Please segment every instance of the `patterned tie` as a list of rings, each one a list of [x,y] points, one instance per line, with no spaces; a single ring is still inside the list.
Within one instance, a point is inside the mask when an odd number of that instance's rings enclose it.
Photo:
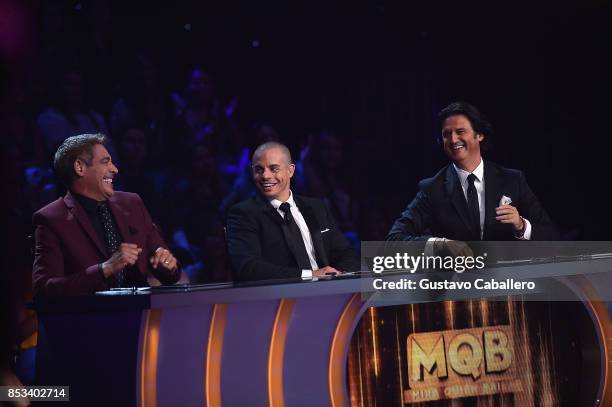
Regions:
[[[284,219],[286,223],[289,228],[290,234],[295,246],[295,253],[297,258],[298,266],[303,270],[309,270],[312,268],[306,249],[302,235],[297,224],[292,216],[289,203],[285,202],[280,205],[281,211],[285,214]]]
[[[104,230],[106,251],[109,256],[110,256],[117,251],[122,241],[117,230],[109,205],[105,202],[98,203],[98,215]],[[124,270],[122,270],[115,274],[118,287],[124,287],[126,284],[126,280]]]
[[[467,194],[467,200],[471,223],[474,229],[477,233],[477,240],[481,240],[480,214],[477,191],[476,190],[474,183],[477,178],[474,174],[470,174],[467,178],[468,183]]]

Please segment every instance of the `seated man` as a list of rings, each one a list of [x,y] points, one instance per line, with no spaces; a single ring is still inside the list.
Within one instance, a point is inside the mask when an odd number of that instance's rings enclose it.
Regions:
[[[57,177],[69,188],[67,194],[36,212],[33,217],[36,243],[33,277],[34,296],[42,297],[89,294],[114,287],[146,286],[150,271],[162,284],[173,284],[179,279],[180,273],[176,259],[168,249],[139,196],[133,193],[113,191],[113,179],[118,172],[105,146],[106,138],[100,134],[84,134],[66,139],[58,149],[54,158],[54,165]]]
[[[450,239],[459,241],[498,240],[558,240],[558,234],[548,215],[528,185],[522,172],[506,168],[481,158],[481,151],[491,134],[491,125],[474,106],[463,102],[456,102],[443,109],[439,114],[441,129],[440,143],[451,162],[431,178],[419,182],[419,192],[390,230],[387,240],[425,240],[435,243],[436,248],[447,249],[454,253],[465,249],[465,245],[446,241]]]
[[[318,277],[348,271],[357,271],[360,266],[359,259],[341,232],[336,226],[329,210],[321,200],[296,196],[290,191],[290,182],[295,170],[288,147],[276,142],[269,142],[261,145],[254,152],[252,158],[253,178],[259,194],[232,207],[228,213],[227,229],[228,247],[235,280],[240,281],[286,278],[305,278]]]

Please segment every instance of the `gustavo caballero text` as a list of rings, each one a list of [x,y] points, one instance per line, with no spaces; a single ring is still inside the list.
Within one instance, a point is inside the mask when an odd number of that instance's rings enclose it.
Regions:
[[[536,284],[532,281],[518,281],[511,278],[501,280],[492,278],[487,279],[479,278],[473,281],[468,281],[432,280],[427,278],[423,278],[417,281],[410,279],[404,278],[394,281],[385,281],[381,278],[373,279],[373,287],[377,290],[414,290],[418,289],[427,290],[466,290],[470,289],[485,290],[535,290]]]

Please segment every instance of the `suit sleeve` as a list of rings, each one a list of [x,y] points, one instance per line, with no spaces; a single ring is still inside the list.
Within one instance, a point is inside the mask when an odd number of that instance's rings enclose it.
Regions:
[[[398,219],[394,223],[387,237],[387,241],[411,241],[418,240],[422,241],[431,238],[431,234],[432,210],[429,198],[425,190],[420,189],[413,201],[409,204]]]
[[[259,227],[255,218],[239,207],[233,207],[228,214],[227,223],[227,230],[228,250],[235,281],[249,281],[279,278],[286,278],[289,276],[301,277],[301,270],[296,267],[292,267],[280,266],[263,259],[260,241]]]
[[[109,288],[108,283],[97,264],[92,265],[81,271],[67,275],[64,274],[64,254],[61,242],[57,235],[47,223],[44,217],[39,214],[34,214],[35,236],[35,255],[33,267],[33,291],[35,297],[48,297],[91,294],[96,291],[104,290]]]
[[[557,230],[546,211],[528,185],[523,173],[521,171],[519,180],[520,196],[520,200],[518,206],[519,214],[530,221],[532,227],[531,240],[538,240],[542,241],[547,240],[559,240],[560,238]]]
[[[176,271],[171,271],[167,269],[160,263],[157,269],[152,268],[148,260],[155,252],[160,247],[169,250],[163,238],[157,225],[153,222],[149,213],[140,197],[138,199],[143,219],[143,223],[146,227],[146,247],[144,251],[148,259],[146,259],[149,270],[153,276],[159,280],[162,284],[169,285],[176,283],[180,279],[181,273],[180,263]]]
[[[330,240],[330,252],[329,257],[331,266],[340,271],[349,272],[357,271],[361,270],[359,258],[346,238],[336,225],[336,223],[328,207],[324,205],[326,212],[327,222],[330,226],[332,237]]]

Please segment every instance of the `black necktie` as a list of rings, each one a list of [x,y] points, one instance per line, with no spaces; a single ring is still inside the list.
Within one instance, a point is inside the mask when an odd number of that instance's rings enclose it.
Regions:
[[[297,224],[292,216],[289,203],[285,202],[280,205],[281,211],[285,214],[284,219],[289,229],[291,237],[293,241],[294,251],[297,258],[298,266],[303,270],[311,270],[312,268],[308,256],[302,235]]]
[[[103,202],[98,204],[98,215],[104,230],[105,240],[105,244],[108,256],[110,256],[117,251],[121,243],[121,238],[118,232],[109,207],[108,203]],[[126,282],[124,270],[114,274],[119,287],[124,287]]]
[[[467,178],[468,183],[467,194],[467,198],[468,208],[470,216],[470,220],[476,234],[476,240],[481,240],[480,225],[480,213],[477,193],[476,188],[474,184],[476,177],[474,174],[470,174]]]

